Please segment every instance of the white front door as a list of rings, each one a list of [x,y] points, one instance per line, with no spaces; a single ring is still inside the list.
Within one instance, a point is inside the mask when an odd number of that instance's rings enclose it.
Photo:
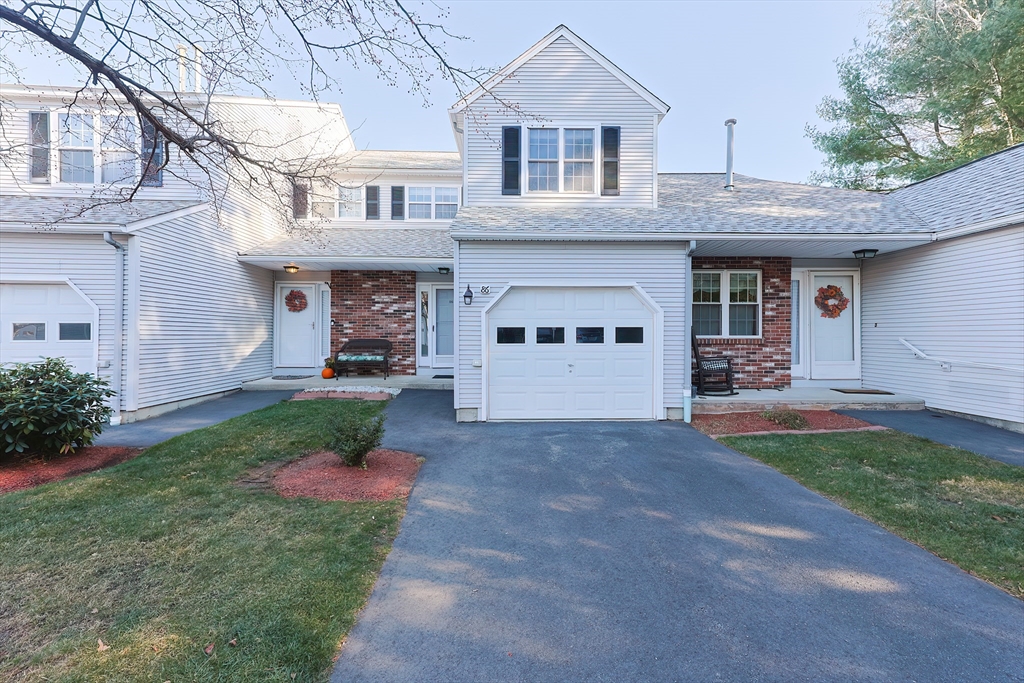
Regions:
[[[848,271],[831,273],[811,271],[809,275],[810,287],[805,298],[811,302],[808,307],[810,332],[808,341],[811,379],[860,379],[860,370],[858,316],[859,304],[859,278],[857,273]]]
[[[654,419],[654,315],[630,288],[524,288],[509,291],[487,315],[488,338],[487,415],[489,419]]]
[[[452,285],[440,286],[434,285],[432,289],[434,302],[431,340],[432,344],[432,368],[452,368],[454,364],[454,346],[455,342],[454,329],[454,289]]]
[[[277,284],[277,302],[276,366],[281,367],[290,367],[313,368],[321,365],[318,349],[320,343],[317,327],[318,312],[317,284],[304,284],[284,282]]]

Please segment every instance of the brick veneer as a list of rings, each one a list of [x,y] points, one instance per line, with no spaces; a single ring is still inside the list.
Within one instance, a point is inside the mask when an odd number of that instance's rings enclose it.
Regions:
[[[762,339],[700,338],[699,343],[702,355],[723,355],[733,358],[736,387],[753,389],[791,385],[791,259],[787,257],[694,257],[692,267],[694,273],[706,269],[731,269],[762,270]],[[727,290],[727,283],[723,283],[723,295]]]
[[[331,347],[336,352],[347,340],[362,338],[385,338],[393,343],[390,370],[394,375],[414,375],[416,371],[416,272],[396,271],[331,271],[331,316],[335,323],[331,331]],[[374,370],[368,368],[367,373],[372,374]]]

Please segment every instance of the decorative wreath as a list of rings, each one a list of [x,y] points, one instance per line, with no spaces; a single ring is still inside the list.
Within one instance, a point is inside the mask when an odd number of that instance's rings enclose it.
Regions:
[[[837,285],[827,285],[829,286],[819,288],[816,296],[814,300],[816,306],[822,311],[821,317],[834,319],[839,317],[842,312],[847,308],[850,302],[849,298],[845,297],[841,288]]]
[[[304,292],[300,290],[292,290],[285,296],[285,302],[289,311],[294,312],[300,312],[306,309],[308,304],[307,298]]]

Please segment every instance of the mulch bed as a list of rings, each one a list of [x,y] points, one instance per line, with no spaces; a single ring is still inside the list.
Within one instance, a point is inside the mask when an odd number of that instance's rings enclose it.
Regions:
[[[109,447],[93,446],[79,449],[73,453],[51,457],[46,460],[36,457],[0,463],[0,494],[33,487],[112,466],[128,460],[142,453],[141,449],[121,447]]]
[[[358,392],[334,391],[322,392],[298,392],[290,400],[334,399],[349,399],[379,401],[380,400],[389,400],[394,397],[390,393],[382,392]]]
[[[318,452],[284,465],[273,476],[273,488],[284,497],[307,497],[330,501],[381,501],[408,497],[422,461],[415,454],[387,449],[376,449],[367,455],[367,470],[346,466],[337,454],[330,452]]]
[[[736,412],[716,414],[698,414],[693,416],[692,426],[708,436],[777,432],[791,432],[785,427],[762,417],[759,412]],[[797,410],[808,422],[810,427],[804,432],[815,431],[831,431],[876,428],[872,425],[862,420],[830,411],[820,410]]]

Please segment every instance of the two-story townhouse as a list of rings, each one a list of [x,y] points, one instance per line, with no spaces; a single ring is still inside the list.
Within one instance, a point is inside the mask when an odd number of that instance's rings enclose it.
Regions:
[[[92,89],[3,86],[4,163],[0,169],[0,362],[32,361],[42,356],[65,356],[78,370],[98,373],[117,390],[115,419],[130,420],[237,389],[241,382],[270,374],[274,349],[274,272],[238,261],[237,253],[286,232],[280,211],[220,173],[205,174],[179,153],[164,162],[160,137]],[[208,106],[225,126],[244,129],[247,137],[264,149],[280,148],[281,156],[290,160],[314,154],[348,154],[355,148],[339,106],[224,96],[205,101],[196,96],[195,106]],[[120,201],[121,192],[140,183],[132,201]]]

